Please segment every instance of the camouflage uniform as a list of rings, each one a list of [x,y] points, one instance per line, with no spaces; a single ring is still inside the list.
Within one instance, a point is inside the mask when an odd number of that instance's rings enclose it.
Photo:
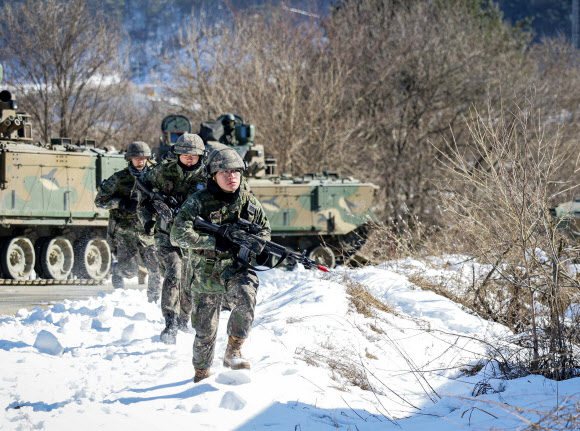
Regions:
[[[171,233],[172,243],[189,251],[191,269],[188,283],[194,292],[192,323],[196,331],[196,335],[193,348],[193,364],[197,370],[208,370],[213,360],[221,302],[224,295],[233,306],[227,328],[228,335],[242,339],[247,338],[253,322],[256,300],[256,295],[259,282],[255,272],[244,267],[234,261],[231,250],[223,253],[216,250],[216,237],[210,234],[199,233],[193,229],[193,223],[196,216],[216,224],[234,223],[238,218],[242,217],[263,227],[260,237],[270,239],[270,226],[261,205],[251,193],[239,187],[235,200],[229,204],[220,200],[209,190],[205,189],[191,196],[182,207],[176,218]]]
[[[111,247],[116,253],[117,261],[113,268],[113,279],[115,287],[122,287],[124,278],[131,278],[137,276],[138,272],[137,252],[141,255],[142,260],[149,273],[147,296],[150,301],[154,302],[158,299],[161,282],[159,268],[157,261],[155,245],[151,237],[145,234],[143,226],[140,222],[135,211],[130,208],[132,200],[135,208],[137,199],[136,193],[133,189],[135,180],[128,167],[115,173],[101,184],[100,189],[95,199],[96,206],[100,208],[109,209],[108,241]]]
[[[238,145],[238,141],[235,134],[235,118],[233,114],[226,114],[222,121],[222,125],[224,129],[224,134],[220,137],[219,142],[222,144],[230,146],[234,146]]]
[[[235,129],[231,129],[233,130],[224,131],[224,134],[220,137],[219,142],[223,144],[231,146],[235,146],[238,145],[238,141],[235,135]]]
[[[181,289],[181,281],[183,274],[181,250],[171,244],[169,237],[171,226],[162,226],[161,220],[157,220],[155,214],[148,210],[146,205],[141,205],[138,211],[139,216],[144,224],[151,220],[155,220],[155,230],[154,237],[157,248],[159,261],[164,271],[164,279],[161,298],[161,309],[166,320],[176,317],[180,326],[189,321],[192,307],[191,300],[191,291]],[[203,165],[201,159],[198,167],[190,171],[183,170],[176,159],[159,164],[145,174],[142,178],[144,183],[151,188],[165,195],[174,197],[180,205],[188,196],[203,187],[205,180],[203,173]]]

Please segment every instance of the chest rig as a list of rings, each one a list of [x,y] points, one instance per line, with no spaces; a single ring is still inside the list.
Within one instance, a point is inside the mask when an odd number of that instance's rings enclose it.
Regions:
[[[216,224],[235,223],[240,217],[252,223],[255,219],[257,208],[248,196],[243,195],[237,200],[230,205],[226,205],[221,201],[214,199],[212,195],[208,193],[202,200],[204,203],[204,219]],[[216,257],[206,256],[206,261],[204,269],[204,275],[209,276],[212,272],[216,262]]]

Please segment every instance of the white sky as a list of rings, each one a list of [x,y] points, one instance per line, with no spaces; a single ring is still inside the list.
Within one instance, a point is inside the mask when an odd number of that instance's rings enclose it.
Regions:
[[[285,431],[327,430],[372,431],[396,429],[430,431],[501,429],[519,429],[539,417],[528,411],[516,413],[515,406],[541,411],[580,402],[580,379],[557,382],[534,376],[506,381],[493,378],[494,364],[489,364],[475,376],[464,375],[459,369],[486,356],[486,342],[497,347],[509,332],[505,328],[468,314],[453,302],[411,284],[397,265],[384,265],[357,270],[335,269],[329,274],[299,269],[289,272],[274,270],[262,273],[254,327],[242,350],[252,365],[252,370],[233,371],[222,367],[228,311],[221,314],[215,360],[208,379],[194,384],[191,352],[194,335],[180,332],[175,347],[159,342],[159,334],[165,325],[158,304],[148,304],[144,290],[124,290],[81,301],[66,301],[43,310],[37,308],[0,319],[0,430],[258,430]],[[353,310],[345,286],[366,286],[375,296],[395,310],[395,314],[375,311],[375,315],[367,318]],[[460,267],[450,267],[438,275],[445,278]],[[474,388],[486,387],[487,394],[474,396]],[[406,262],[417,267],[420,262]]]

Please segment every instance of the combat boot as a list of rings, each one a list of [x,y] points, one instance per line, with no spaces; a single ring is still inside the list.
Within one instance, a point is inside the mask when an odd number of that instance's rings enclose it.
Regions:
[[[175,313],[172,312],[165,315],[166,325],[165,329],[161,332],[160,337],[161,341],[167,344],[176,344],[177,328]]]
[[[153,292],[147,291],[147,296],[149,304],[150,303],[156,303],[159,301],[160,297],[159,292]]]
[[[120,275],[113,273],[112,278],[111,280],[114,288],[117,289],[123,289],[124,287],[124,279]]]
[[[210,376],[210,369],[201,369],[195,368],[194,383],[196,383]]]
[[[233,336],[229,336],[228,342],[225,354],[224,359],[223,365],[230,368],[235,370],[244,369],[250,369],[250,364],[242,358],[241,349],[244,339]]]
[[[187,333],[192,333],[192,331],[189,327],[188,323],[190,319],[187,317],[183,317],[181,316],[177,318],[177,329],[180,331]]]

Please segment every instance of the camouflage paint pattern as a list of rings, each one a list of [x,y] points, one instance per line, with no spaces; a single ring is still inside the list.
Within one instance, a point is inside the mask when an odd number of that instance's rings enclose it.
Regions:
[[[4,222],[9,219],[12,224],[27,224],[36,219],[41,224],[72,225],[76,224],[103,226],[107,224],[108,211],[104,211],[96,207],[94,201],[97,190],[101,160],[107,157],[118,157],[118,168],[125,167],[126,163],[121,156],[98,155],[89,151],[76,153],[48,149],[28,144],[0,144],[0,220]]]
[[[559,227],[567,233],[572,238],[576,240],[580,240],[580,196],[577,196],[571,201],[559,205],[554,211],[556,216],[559,220]]]
[[[336,235],[345,235],[363,224],[377,220],[370,210],[378,187],[371,184],[360,183],[356,180],[324,176],[312,176],[312,178],[279,179],[275,182],[263,179],[249,179],[248,182],[252,190],[263,206],[270,221],[274,235],[299,235],[303,234]]]
[[[95,148],[95,142],[87,139],[72,146],[70,139],[62,138],[51,139],[51,144],[33,143],[31,116],[17,110],[17,103],[8,91],[1,91],[0,96],[0,239],[33,244],[33,250],[22,257],[21,263],[26,261],[26,266],[36,266],[36,277],[52,275],[37,267],[39,263],[51,265],[48,250],[42,246],[58,236],[62,242],[69,242],[74,250],[74,256],[66,254],[59,255],[69,261],[67,267],[73,267],[71,275],[98,280],[106,278],[110,266],[111,258],[109,247],[103,239],[106,235],[109,211],[97,207],[94,201],[99,184],[106,178],[127,166],[123,156],[116,153]],[[20,281],[33,277],[33,273],[29,272],[22,276],[7,273],[7,267],[18,268],[18,263],[14,264],[7,257],[10,252],[3,249],[0,253],[0,263],[5,277],[13,277]],[[54,248],[50,253],[59,252]]]

